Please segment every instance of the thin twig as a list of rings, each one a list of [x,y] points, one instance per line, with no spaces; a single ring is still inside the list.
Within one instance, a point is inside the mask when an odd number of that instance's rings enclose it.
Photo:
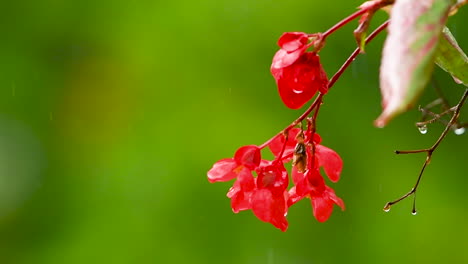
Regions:
[[[395,151],[396,154],[408,154],[425,152],[427,154],[426,159],[420,171],[419,175],[415,184],[413,188],[409,192],[397,199],[393,201],[387,203],[384,207],[384,211],[388,212],[390,210],[391,206],[403,200],[412,195],[414,195],[412,214],[416,214],[416,193],[423,174],[426,167],[429,163],[432,157],[433,152],[435,151],[442,141],[446,136],[450,130],[457,121],[459,117],[461,108],[463,107],[468,96],[468,89],[466,89],[458,104],[455,107],[455,109],[451,119],[437,140],[430,148],[426,149],[406,151]]]
[[[426,125],[429,124],[433,123],[437,121],[443,116],[447,114],[455,111],[456,109],[456,107],[452,107],[439,114],[436,114],[426,110],[421,109],[421,111],[425,112],[426,114],[431,113],[429,114],[433,115],[433,118],[422,122],[417,122],[416,125],[417,127],[421,127]]]
[[[343,73],[360,52],[360,48],[358,46],[348,58],[345,62],[330,80],[329,85],[329,89],[330,89]],[[388,20],[382,24],[376,29],[366,38],[365,43],[367,44],[371,41],[382,31],[388,26],[389,20]]]

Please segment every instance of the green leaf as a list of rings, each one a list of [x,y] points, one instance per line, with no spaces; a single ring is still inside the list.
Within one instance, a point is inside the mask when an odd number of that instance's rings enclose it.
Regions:
[[[468,87],[468,57],[459,46],[456,40],[447,27],[445,27],[440,38],[438,47],[435,58],[435,63],[441,68],[450,74],[451,74],[454,79],[457,83],[461,83]]]
[[[384,45],[382,61],[380,71],[380,86],[383,99],[383,112],[375,122],[376,126],[381,127],[385,126],[391,119],[412,107],[425,88],[431,77],[434,65],[434,58],[439,38],[448,16],[449,10],[456,0],[397,0],[391,11],[391,15],[389,27],[389,34]]]

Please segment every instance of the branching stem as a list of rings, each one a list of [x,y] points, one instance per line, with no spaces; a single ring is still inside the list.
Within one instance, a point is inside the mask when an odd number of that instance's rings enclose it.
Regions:
[[[430,148],[418,150],[400,151],[395,151],[396,154],[409,154],[425,152],[426,154],[426,158],[421,169],[416,182],[413,188],[409,192],[397,199],[393,201],[387,203],[384,207],[384,211],[390,211],[391,206],[403,200],[412,195],[414,195],[412,214],[416,214],[416,193],[423,174],[426,167],[430,162],[432,157],[433,152],[435,151],[442,141],[446,136],[454,124],[456,124],[460,115],[460,111],[465,103],[468,96],[468,89],[466,89],[458,104],[454,107],[453,114],[450,120],[441,134],[437,140]]]

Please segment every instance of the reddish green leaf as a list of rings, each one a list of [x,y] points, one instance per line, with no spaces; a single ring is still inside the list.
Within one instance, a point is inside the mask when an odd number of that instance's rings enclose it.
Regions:
[[[449,29],[446,27],[442,30],[442,35],[439,41],[439,45],[437,50],[435,59],[435,63],[444,70],[451,74],[454,79],[457,83],[461,83],[468,87],[468,57],[459,46],[453,35],[451,33]]]
[[[445,24],[450,8],[456,0],[397,0],[391,11],[391,20],[388,28],[389,32],[383,51],[383,55],[380,73],[380,86],[383,99],[383,112],[375,122],[376,126],[381,127],[385,126],[392,118],[410,108],[415,102],[424,89],[430,79],[433,69],[435,53],[440,34]]]

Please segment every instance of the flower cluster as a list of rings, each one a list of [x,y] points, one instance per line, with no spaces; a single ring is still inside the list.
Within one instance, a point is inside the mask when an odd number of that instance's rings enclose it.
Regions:
[[[289,207],[304,198],[310,199],[313,209],[313,214],[318,221],[323,222],[329,218],[335,204],[344,209],[344,203],[335,193],[333,189],[326,185],[320,169],[322,168],[331,181],[336,183],[339,179],[343,164],[339,155],[334,151],[322,145],[320,136],[316,132],[315,123],[323,95],[328,91],[329,85],[327,76],[320,63],[317,52],[323,44],[322,34],[308,34],[300,32],[290,32],[282,35],[277,43],[281,49],[275,54],[271,67],[271,72],[276,81],[280,97],[286,106],[293,109],[298,109],[310,100],[320,91],[314,102],[304,114],[281,132],[260,146],[252,145],[243,146],[236,151],[233,158],[222,159],[215,163],[208,173],[208,181],[213,182],[236,180],[226,195],[231,199],[231,207],[234,212],[251,209],[260,220],[270,223],[283,231],[287,230],[288,224],[286,217]],[[262,159],[261,150],[268,147],[274,156],[273,160]],[[285,166],[288,162],[292,163],[291,177],[294,186],[288,189],[290,178]],[[302,129],[303,121],[307,118],[307,129]],[[306,118],[314,111],[313,117]],[[308,52],[309,47],[314,50]]]
[[[291,128],[287,134],[280,134],[274,137],[267,145],[276,158],[271,161],[261,159],[261,148],[254,145],[243,146],[236,151],[233,158],[223,159],[215,163],[213,167],[208,173],[208,181],[213,182],[227,181],[237,179],[226,195],[231,199],[232,210],[236,213],[243,210],[252,209],[253,213],[261,220],[272,224],[283,231],[287,230],[288,224],[286,217],[288,208],[301,199],[307,198],[311,200],[314,215],[318,221],[323,222],[329,218],[332,212],[334,203],[344,209],[344,202],[336,196],[334,190],[326,185],[320,171],[321,166],[331,181],[338,182],[343,164],[341,159],[336,152],[322,145],[320,136],[314,132],[313,137],[308,129],[305,133],[301,128]],[[295,186],[288,190],[289,176],[284,164],[292,161],[293,166],[292,173],[292,180]]]
[[[383,127],[395,116],[405,111],[413,105],[427,85],[435,62],[452,76],[456,81],[461,83],[459,69],[450,63],[455,58],[467,58],[445,25],[449,16],[455,14],[463,1],[419,1],[371,0],[361,5],[357,11],[343,19],[322,33],[309,34],[301,32],[286,32],[278,40],[279,49],[274,56],[270,70],[275,80],[281,100],[289,109],[299,109],[314,98],[313,103],[295,120],[278,134],[261,145],[252,145],[244,146],[237,150],[233,158],[223,159],[215,163],[208,173],[208,181],[213,182],[236,180],[227,195],[231,200],[231,205],[234,212],[251,209],[260,220],[267,222],[284,231],[289,226],[286,217],[289,207],[304,198],[310,199],[315,217],[320,223],[329,219],[335,204],[344,209],[344,203],[327,184],[321,172],[326,174],[331,182],[338,182],[344,162],[336,152],[322,145],[320,136],[316,132],[316,120],[324,97],[358,55],[364,52],[365,46],[388,27],[389,33],[384,45],[380,75],[380,80],[384,111],[375,122],[376,126]],[[354,33],[358,46],[329,80],[320,62],[318,52],[324,47],[327,37],[358,17],[360,22]],[[456,127],[455,133],[462,132],[458,125],[458,114],[468,95],[468,89],[456,107],[452,108],[452,118],[437,142],[432,147],[427,149],[395,152],[401,154],[427,152],[427,158],[417,181],[411,191],[400,198],[387,204],[383,210],[388,211],[392,205],[416,193],[421,176],[434,150],[450,129]],[[368,31],[372,18],[377,11],[384,8],[391,9],[390,18],[368,35]],[[275,157],[271,160],[262,159],[262,153],[268,147]],[[422,128],[426,128],[426,124],[434,122],[435,118],[418,122]],[[285,167],[285,163],[292,163],[290,174]],[[423,49],[411,49],[417,41]],[[417,211],[413,202],[413,215]],[[440,52],[441,48],[452,52]],[[288,188],[291,180],[293,186]],[[429,15],[432,19],[424,19]]]

